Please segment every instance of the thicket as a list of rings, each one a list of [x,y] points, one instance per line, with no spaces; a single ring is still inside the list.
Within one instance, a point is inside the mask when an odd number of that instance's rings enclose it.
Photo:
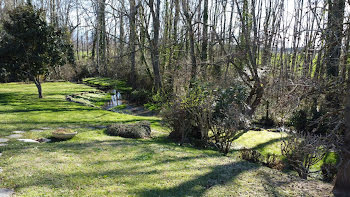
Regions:
[[[180,142],[181,144],[187,141],[189,142],[193,142],[200,146],[207,146],[211,144],[217,148],[221,152],[225,154],[229,152],[233,140],[238,138],[245,130],[248,123],[248,119],[245,115],[246,108],[244,101],[246,97],[246,92],[243,86],[238,85],[224,89],[217,89],[204,85],[194,84],[190,89],[188,94],[176,97],[172,102],[169,102],[161,113],[164,121],[172,130],[169,137]]]
[[[307,179],[310,174],[315,173],[310,170],[312,166],[318,163],[323,160],[332,147],[333,143],[331,136],[326,137],[317,135],[310,133],[291,133],[288,139],[284,140],[281,145],[281,151],[288,164],[292,167],[292,169],[296,171],[301,178]]]

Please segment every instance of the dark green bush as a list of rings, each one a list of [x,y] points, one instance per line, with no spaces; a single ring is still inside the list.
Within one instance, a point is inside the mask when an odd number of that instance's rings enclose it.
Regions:
[[[151,137],[151,132],[150,123],[146,121],[142,121],[134,124],[121,124],[119,123],[108,126],[106,130],[106,134],[113,136],[118,136],[128,138],[144,138]]]
[[[326,134],[329,126],[327,126],[327,122],[329,122],[329,118],[326,118],[321,121],[320,122],[320,118],[325,114],[325,112],[321,110],[317,111],[316,107],[312,106],[310,110],[306,108],[298,110],[299,111],[294,112],[289,120],[289,125],[294,127],[298,132],[311,132],[315,134]]]
[[[193,142],[198,140],[203,142],[201,146],[205,146],[208,134],[209,129],[208,122],[209,114],[211,114],[211,107],[213,102],[212,97],[208,91],[206,91],[205,87],[196,85],[192,87],[188,94],[174,98],[174,100],[164,105],[163,109],[161,114],[166,125],[170,127],[172,131],[168,137],[172,139],[181,142],[181,144],[186,140]],[[195,144],[201,144],[200,142]]]
[[[212,144],[222,153],[227,154],[230,150],[232,141],[243,133],[247,122],[243,113],[244,109],[244,105],[243,101],[246,97],[245,89],[238,85],[225,89],[215,89],[207,85],[193,84],[193,86],[186,95],[176,97],[173,101],[164,105],[163,111],[161,113],[164,121],[172,130],[169,137],[176,140],[180,140],[182,144],[186,140],[193,142],[202,147]]]
[[[337,167],[336,164],[330,163],[324,163],[321,167],[321,169],[323,181],[328,182],[332,182],[336,175],[338,170],[337,171]]]
[[[137,89],[139,90],[134,90],[130,93],[130,97],[129,100],[134,103],[141,104],[147,103],[150,99],[151,97],[151,93],[148,91],[144,89]]]
[[[273,127],[275,125],[275,121],[269,117],[264,117],[266,116],[262,117],[259,121],[258,124],[263,126],[269,128]]]
[[[294,112],[291,117],[289,121],[290,125],[291,126],[292,126],[298,131],[306,131],[308,123],[307,114],[305,110],[299,110],[295,112]]]
[[[157,94],[153,95],[148,103],[144,104],[144,107],[151,111],[158,112],[160,112],[162,108],[164,103],[166,103],[169,98],[169,95],[160,94],[158,91]]]
[[[174,101],[166,106],[162,112],[161,110],[161,115],[163,118],[164,123],[172,130],[169,136],[169,138],[174,140],[177,141],[181,141],[182,144],[187,137],[188,133],[190,133],[193,126],[192,127],[192,122],[190,117],[189,116],[189,115],[183,107],[180,101]]]

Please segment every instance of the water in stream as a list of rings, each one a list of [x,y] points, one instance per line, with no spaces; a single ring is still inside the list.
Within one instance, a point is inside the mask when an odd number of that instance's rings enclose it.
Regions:
[[[113,93],[111,97],[111,100],[107,103],[106,104],[106,109],[109,109],[123,104],[122,99],[122,97],[119,91],[118,93],[116,90],[113,90],[112,93]]]

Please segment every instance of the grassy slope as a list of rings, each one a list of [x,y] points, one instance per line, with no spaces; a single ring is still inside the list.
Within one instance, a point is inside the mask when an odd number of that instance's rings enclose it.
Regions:
[[[94,89],[84,85],[80,85],[63,82],[58,82],[54,83],[43,83],[43,89],[44,99],[38,99],[37,96],[36,87],[31,84],[17,84],[13,83],[7,84],[0,84],[0,106],[0,122],[1,126],[0,128],[2,132],[9,133],[14,130],[24,130],[37,129],[41,127],[60,127],[76,125],[83,127],[86,127],[94,125],[107,125],[113,122],[125,122],[149,119],[153,124],[155,126],[159,125],[159,119],[155,118],[137,117],[105,111],[68,102],[64,100],[65,95],[92,90]]]
[[[69,141],[43,144],[27,144],[11,141],[7,147],[2,149],[3,155],[0,159],[0,167],[4,168],[0,176],[0,187],[14,188],[18,196],[187,196],[324,196],[328,196],[331,186],[320,182],[312,181],[304,181],[270,169],[238,159],[235,151],[228,157],[223,157],[215,151],[207,150],[200,150],[189,147],[181,147],[162,138],[163,132],[159,132],[156,138],[151,139],[135,140],[106,136],[102,130],[90,128],[88,126],[109,124],[113,122],[131,122],[145,119],[149,119],[152,123],[152,128],[161,131],[158,118],[140,117],[104,111],[64,101],[64,95],[90,90],[87,86],[68,83],[43,83],[44,99],[37,99],[35,86],[30,84],[0,84],[0,135],[5,136],[16,130],[23,130],[38,129],[42,127],[56,127],[77,126],[79,133],[76,137]],[[28,132],[25,137],[33,138],[49,136],[50,130],[42,133]],[[260,141],[255,139],[254,143],[262,147],[267,139]],[[241,144],[247,143],[248,139],[241,138]]]

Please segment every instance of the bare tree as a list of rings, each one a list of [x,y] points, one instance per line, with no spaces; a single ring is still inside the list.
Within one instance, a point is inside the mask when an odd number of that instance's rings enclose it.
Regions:
[[[160,0],[156,0],[156,2],[153,1],[155,0],[149,0],[148,3],[150,10],[152,18],[153,36],[150,42],[151,50],[150,48],[154,77],[154,86],[156,91],[161,90],[162,86],[160,74],[159,64],[159,44],[160,24]]]
[[[330,76],[338,76],[339,72],[339,60],[341,53],[341,49],[343,34],[343,22],[345,7],[345,0],[328,0],[328,25],[326,35],[326,43],[327,51],[325,57],[326,57],[327,75]]]

